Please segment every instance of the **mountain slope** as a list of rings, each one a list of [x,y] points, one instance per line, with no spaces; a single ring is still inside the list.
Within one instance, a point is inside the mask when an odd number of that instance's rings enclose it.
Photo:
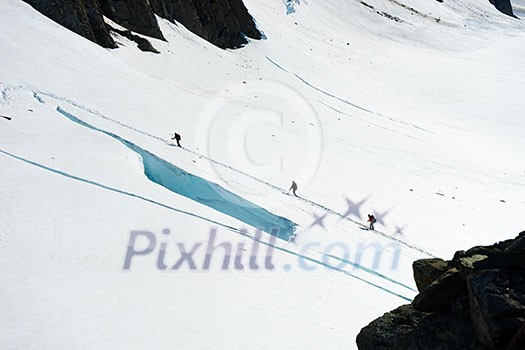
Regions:
[[[0,119],[1,206],[0,223],[0,274],[7,287],[1,289],[0,341],[3,348],[141,348],[254,346],[258,348],[355,348],[355,336],[365,324],[416,296],[410,263],[416,259],[431,256],[450,257],[456,249],[506,238],[523,228],[525,181],[523,137],[524,34],[521,22],[497,12],[489,3],[474,1],[419,2],[367,1],[293,2],[293,13],[280,1],[245,1],[267,39],[234,51],[218,49],[181,26],[156,18],[167,41],[150,39],[160,55],[141,53],[130,40],[115,34],[120,50],[107,50],[64,29],[19,0],[8,0],[0,3],[0,91],[0,113],[13,119]],[[214,208],[197,195],[181,195],[151,180],[139,155],[116,138],[86,127],[83,123],[120,137],[170,164],[272,214],[297,224],[296,244],[277,239],[267,232],[258,233],[245,217],[215,209],[233,200],[220,195]],[[228,271],[221,271],[224,247],[216,249],[209,272],[204,270],[207,243],[214,228],[217,234],[215,243],[229,243],[246,268],[236,272],[233,258]],[[133,230],[149,231],[156,237],[154,252],[132,258],[129,272],[123,269]],[[176,271],[159,271],[160,261],[171,269],[181,258],[180,243],[187,253],[198,244],[193,258],[198,274],[187,260]],[[367,213],[378,212],[377,233],[362,230]],[[259,241],[258,272],[248,269],[251,249]],[[293,178],[299,183],[299,199],[285,194]],[[169,144],[172,132],[181,133],[183,150]],[[265,255],[271,246],[274,270],[266,270]],[[142,234],[135,249],[146,249],[151,241]],[[162,242],[166,242],[166,257],[159,259]]]

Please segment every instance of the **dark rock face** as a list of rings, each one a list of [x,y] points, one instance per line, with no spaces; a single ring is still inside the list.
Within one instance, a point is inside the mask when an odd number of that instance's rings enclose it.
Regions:
[[[115,48],[117,47],[110,34],[108,28],[104,22],[101,8],[97,0],[83,0],[79,1],[71,0],[24,0],[38,11],[61,25],[78,34],[98,44],[103,47],[110,48]]]
[[[495,6],[497,10],[498,10],[503,13],[510,16],[515,17],[510,0],[489,0],[491,4]]]
[[[241,0],[225,0],[221,1],[211,0],[198,0],[194,1],[184,0],[152,0],[152,7],[158,15],[172,21],[178,21],[191,31],[210,42],[222,48],[237,48],[243,46],[248,42],[246,38],[261,39],[262,35],[257,29],[254,21]]]
[[[389,349],[393,350],[462,349],[505,349],[510,350],[525,349],[525,231],[516,238],[498,243],[492,246],[478,247],[456,253],[451,261],[441,261],[434,259],[427,259],[414,263],[414,274],[419,287],[424,287],[410,305],[406,305],[386,314],[362,329],[357,338],[357,346],[362,350]],[[428,284],[430,277],[436,279]]]
[[[259,40],[263,38],[262,34],[257,28],[253,18],[249,13],[242,0],[229,0],[230,7],[233,13],[239,24],[241,32],[250,38]]]
[[[442,259],[436,258],[431,259],[426,259],[418,260],[413,263],[414,280],[415,280],[418,291],[422,291],[424,289],[444,273],[449,269],[448,263]]]
[[[40,12],[67,28],[90,40],[95,42],[104,47],[113,48],[117,47],[111,36],[108,28],[103,19],[104,15],[121,25],[134,32],[155,38],[165,40],[156,18],[155,14],[174,22],[180,22],[191,31],[220,48],[240,48],[248,42],[247,38],[262,39],[262,35],[257,28],[254,21],[241,0],[91,0],[24,0]]]
[[[467,277],[471,314],[471,319],[478,335],[486,346],[492,349],[506,348],[511,340],[525,320],[525,269],[515,271],[499,270],[488,270],[477,272]]]
[[[357,337],[357,344],[359,349],[394,350],[409,349],[412,342],[411,338],[413,338],[412,333],[421,320],[428,315],[427,313],[419,312],[410,307],[405,305],[388,313],[377,319],[361,330]]]
[[[112,30],[129,39],[137,43],[137,47],[142,51],[146,52],[159,53],[152,45],[148,40],[132,33],[130,30],[121,30],[114,28],[112,28]]]
[[[512,340],[507,350],[520,350],[525,349],[525,321]]]
[[[412,303],[415,310],[429,312],[433,311],[446,310],[450,309],[451,303],[458,295],[467,291],[467,286],[465,281],[461,277],[460,273],[457,269],[452,268],[428,286],[416,296]]]
[[[135,32],[155,38],[164,40],[164,37],[160,29],[152,8],[148,0],[99,0],[104,14],[115,22]]]
[[[480,343],[475,340],[475,333],[473,327],[468,321],[459,319],[447,314],[442,315],[417,311],[408,304],[384,315],[361,330],[357,338],[358,349],[391,350],[415,350],[419,349],[446,350],[482,350]]]

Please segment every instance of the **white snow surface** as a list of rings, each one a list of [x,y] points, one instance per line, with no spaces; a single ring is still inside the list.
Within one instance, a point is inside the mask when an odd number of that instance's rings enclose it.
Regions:
[[[291,1],[292,13],[281,0],[244,0],[266,38],[236,50],[220,50],[180,26],[158,18],[167,42],[149,39],[160,54],[144,53],[124,37],[114,36],[121,48],[106,50],[51,21],[20,0],[0,1],[0,114],[13,119],[0,118],[0,349],[241,349],[353,349],[359,329],[384,313],[410,301],[416,294],[411,267],[413,260],[435,256],[450,259],[455,251],[514,237],[525,227],[525,28],[522,21],[500,14],[488,1],[470,0],[421,1],[407,0],[365,0],[374,10],[355,0]],[[260,246],[258,272],[248,268],[248,256],[257,232],[241,215],[228,213],[231,203],[219,202],[219,209],[202,203],[201,186],[188,187],[189,196],[176,193],[148,179],[141,156],[111,136],[67,119],[57,108],[92,126],[126,140],[189,173],[216,184],[260,208],[297,224],[295,244],[262,233],[260,240],[273,246],[273,270],[264,269],[265,244]],[[192,271],[186,261],[178,270],[168,271],[180,257],[180,243],[189,251],[196,243],[206,244],[211,229],[217,229],[217,243],[242,244],[244,270],[221,270],[222,249],[217,247],[210,270],[202,271],[205,247],[199,247],[193,257],[198,270]],[[129,270],[123,268],[131,231],[149,231],[157,238],[154,252],[133,258]],[[377,232],[363,230],[367,213],[378,213]],[[157,257],[162,242],[166,243],[166,271],[158,270]],[[183,149],[173,146],[168,140],[173,132],[181,133]],[[286,194],[292,180],[299,182],[298,198]],[[364,202],[349,215],[346,199]],[[148,241],[142,236],[135,249],[145,249]]]

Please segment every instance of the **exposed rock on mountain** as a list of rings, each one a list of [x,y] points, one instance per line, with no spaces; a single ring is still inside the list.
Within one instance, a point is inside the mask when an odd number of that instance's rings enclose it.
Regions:
[[[357,338],[357,344],[360,350],[384,350],[469,349],[507,349],[511,350],[524,349],[525,341],[525,231],[516,238],[488,246],[475,247],[466,251],[458,251],[452,260],[427,259],[417,261],[413,264],[415,277],[420,293],[410,305],[403,306],[377,319],[361,330]]]
[[[112,28],[112,30],[128,39],[137,43],[137,47],[142,51],[146,52],[159,53],[152,45],[148,40],[132,33],[130,30],[121,30],[114,28]]]
[[[417,287],[420,292],[429,285],[445,272],[448,270],[448,263],[442,259],[436,258],[434,259],[424,259],[416,261],[413,265],[414,278]]]
[[[156,18],[152,8],[148,0],[99,0],[104,13],[108,18],[132,31],[155,38],[164,40],[164,37],[160,29]]]
[[[359,349],[389,350],[429,350],[479,350],[483,348],[477,340],[473,326],[466,320],[455,317],[451,314],[428,313],[415,310],[411,305],[404,305],[386,314],[363,329],[357,337],[357,344]]]
[[[61,25],[82,36],[106,48],[116,48],[117,46],[113,40],[103,19],[102,8],[97,0],[83,0],[79,1],[69,0],[24,0],[38,11]]]
[[[257,28],[254,21],[241,0],[225,0],[221,1],[211,0],[68,0],[24,0],[40,12],[67,28],[104,47],[115,48],[116,44],[111,37],[108,26],[104,22],[104,15],[120,25],[137,33],[164,40],[164,37],[155,17],[156,14],[173,22],[177,21],[199,36],[221,48],[239,48],[248,42],[247,38],[261,39],[262,35]]]
[[[242,46],[247,43],[246,37],[257,39],[261,39],[262,35],[257,29],[254,21],[241,0],[225,0],[221,1],[205,0],[198,1],[180,0],[152,0],[152,7],[158,15],[172,21],[178,21],[191,31],[210,42],[222,48],[237,48]]]
[[[491,4],[495,6],[499,11],[507,15],[514,17],[516,17],[513,12],[512,6],[510,0],[489,0]]]

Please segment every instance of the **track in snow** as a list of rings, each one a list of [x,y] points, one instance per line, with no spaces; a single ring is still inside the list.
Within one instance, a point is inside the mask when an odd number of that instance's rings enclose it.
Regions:
[[[56,111],[71,121],[89,129],[102,133],[120,142],[142,157],[145,175],[151,181],[160,185],[173,192],[186,197],[245,223],[249,226],[260,229],[283,240],[287,241],[294,232],[297,225],[288,219],[274,214],[259,206],[225,189],[219,185],[187,172],[131,142],[115,134],[93,126],[78,118],[60,107],[57,107]]]
[[[324,95],[339,101],[361,111],[386,119],[392,122],[397,123],[409,127],[414,128],[427,133],[436,134],[414,124],[413,124],[384,115],[378,112],[373,111],[369,109],[358,105],[354,103],[324,90],[312,84],[297,74],[289,71],[272,59],[267,56],[265,56],[267,60],[280,69],[289,74],[290,74],[307,86]]]
[[[91,108],[85,106],[75,101],[61,97],[49,92],[40,91],[20,86],[18,89],[30,89],[35,99],[41,103],[45,103],[40,95],[67,103],[75,107],[85,111],[95,116],[146,136],[169,145],[171,145],[171,141],[128,125],[110,117],[106,116],[100,112]],[[280,187],[221,162],[213,159],[205,155],[195,151],[182,147],[183,150],[187,152],[202,158],[214,164],[228,169],[244,176],[273,189],[278,192],[287,195],[286,189]],[[367,226],[340,213],[321,204],[315,202],[303,197],[297,197],[297,200],[336,216],[343,220],[349,221],[357,225],[361,228],[366,228]],[[381,231],[368,231],[368,232],[388,239],[430,257],[436,256],[424,249],[396,237],[390,235]]]

